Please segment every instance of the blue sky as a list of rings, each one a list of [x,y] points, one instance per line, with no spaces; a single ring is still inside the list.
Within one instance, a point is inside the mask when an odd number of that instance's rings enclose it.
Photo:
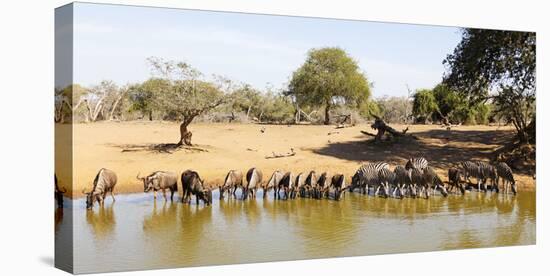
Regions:
[[[373,95],[378,98],[384,95],[399,96],[407,94],[406,83],[413,89],[432,87],[440,81],[444,70],[442,61],[454,48],[460,40],[459,28],[340,20],[214,12],[77,3],[74,12],[74,82],[86,85],[98,84],[101,80],[112,80],[120,84],[142,81],[150,77],[152,73],[146,62],[147,57],[154,56],[187,62],[207,75],[214,74],[222,75],[236,81],[248,83],[260,89],[265,88],[268,83],[275,88],[285,88],[293,71],[304,62],[309,49],[330,46],[341,47],[356,60],[370,82],[374,82]]]

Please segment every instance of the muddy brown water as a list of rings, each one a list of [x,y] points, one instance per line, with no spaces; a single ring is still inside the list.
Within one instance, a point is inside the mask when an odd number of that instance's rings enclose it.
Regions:
[[[67,200],[65,210],[56,212],[56,239],[67,235],[73,226],[74,242],[74,269],[76,273],[83,273],[258,262],[424,251],[534,244],[536,223],[535,192],[520,192],[517,196],[471,192],[464,196],[452,195],[446,198],[435,196],[429,199],[388,199],[349,193],[340,201],[300,198],[293,200],[274,200],[271,196],[264,201],[260,192],[256,200],[243,201],[232,199],[219,201],[215,192],[213,205],[208,207],[201,205],[165,202],[162,198],[154,200],[150,194],[118,195],[114,205],[108,197],[104,208],[96,205],[93,210],[86,210],[84,199]]]

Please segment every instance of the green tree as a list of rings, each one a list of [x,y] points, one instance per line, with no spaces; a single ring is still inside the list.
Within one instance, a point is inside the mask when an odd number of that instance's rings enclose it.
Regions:
[[[251,116],[258,116],[261,111],[260,105],[262,100],[261,92],[249,85],[245,84],[235,90],[232,94],[231,109],[240,112],[244,112],[246,115],[246,119],[249,120]]]
[[[432,118],[432,116],[435,112],[439,112],[439,108],[436,100],[432,91],[428,89],[422,89],[417,91],[414,95],[412,113],[417,119],[422,120],[425,124],[428,119]]]
[[[325,115],[324,124],[330,124],[330,110],[335,106],[341,104],[345,104],[356,107],[360,106],[362,102],[367,101],[371,94],[369,84],[365,76],[360,70],[356,61],[349,57],[345,51],[339,48],[334,47],[330,48],[313,49],[309,51],[308,56],[304,64],[293,73],[292,78],[289,84],[288,94],[293,96],[298,106],[310,106],[315,107],[324,106],[325,110]]]
[[[148,60],[152,67],[155,74],[159,75],[161,80],[156,82],[160,86],[153,89],[153,103],[156,108],[161,108],[167,113],[173,114],[181,121],[180,128],[180,138],[177,145],[191,145],[192,132],[188,128],[194,118],[207,112],[217,107],[226,102],[228,98],[223,88],[229,83],[224,79],[219,79],[217,84],[204,80],[203,75],[188,64],[183,62],[165,61],[158,58],[149,58]]]
[[[516,129],[518,139],[522,142],[527,142],[534,138],[534,124],[536,92],[536,33],[493,30],[463,29],[461,41],[454,50],[444,61],[447,70],[444,76],[444,82],[464,95],[472,105],[492,99],[495,108],[494,112],[499,113],[510,120]]]
[[[130,102],[130,111],[136,111],[141,113],[144,118],[146,115],[151,122],[153,119],[153,112],[155,108],[153,100],[154,95],[157,95],[163,91],[161,90],[166,90],[170,89],[170,85],[169,81],[164,79],[158,78],[150,78],[143,83],[131,86],[129,89],[128,97]],[[158,110],[162,110],[162,107],[157,107]]]

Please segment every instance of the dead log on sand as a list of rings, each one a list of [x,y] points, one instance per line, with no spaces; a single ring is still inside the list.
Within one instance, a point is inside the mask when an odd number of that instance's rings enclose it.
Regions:
[[[266,156],[265,159],[268,159],[281,158],[294,156],[296,155],[296,151],[295,153],[292,147],[290,153],[280,154],[278,154],[274,152],[273,151],[271,156]]]
[[[384,120],[379,117],[375,115],[371,114],[375,119],[374,123],[370,127],[378,132],[374,134],[364,131],[360,132],[366,135],[375,137],[374,141],[379,142],[383,141],[384,136],[386,136],[390,139],[401,138],[410,138],[417,139],[419,138],[406,132],[410,129],[408,127],[401,131],[396,130],[387,124]]]

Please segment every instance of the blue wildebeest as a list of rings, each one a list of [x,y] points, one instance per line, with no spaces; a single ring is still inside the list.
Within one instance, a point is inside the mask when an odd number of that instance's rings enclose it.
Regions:
[[[323,172],[319,177],[316,183],[313,187],[313,197],[319,199],[321,199],[328,196],[328,189],[330,184],[329,181],[328,176],[326,172]]]
[[[228,196],[228,197],[232,197],[230,196],[236,197],[235,193],[236,193],[237,188],[239,187],[243,188],[243,192],[244,192],[243,181],[243,175],[241,171],[235,170],[230,170],[226,176],[223,185],[219,186],[220,200],[224,198],[224,194],[227,190]]]
[[[205,205],[210,205],[212,202],[212,191],[210,187],[206,186],[204,182],[196,171],[190,170],[185,170],[181,175],[182,191],[183,193],[182,202],[187,203],[191,203],[191,195],[195,195],[196,199],[196,203],[198,206],[201,199]]]
[[[316,172],[312,170],[313,171],[310,171],[306,178],[304,183],[304,187],[303,192],[304,190],[304,195],[305,197],[307,193],[308,198],[314,196],[312,195],[314,186],[316,186],[318,178],[317,177]]]
[[[173,172],[160,171],[156,171],[145,177],[140,177],[139,174],[136,177],[137,179],[142,181],[144,186],[144,193],[146,193],[153,189],[154,195],[154,199],[158,198],[157,197],[157,191],[162,191],[163,195],[165,201],[167,201],[166,190],[170,190],[171,195],[169,196],[172,202],[174,194],[178,190],[177,185],[177,174]]]
[[[276,194],[277,190],[277,188],[282,179],[284,175],[283,173],[278,170],[276,170],[272,175],[268,181],[263,186],[263,198],[265,198],[267,197],[267,193],[270,189],[274,189]]]
[[[280,195],[279,193],[281,189],[283,190],[284,194],[284,199],[288,199],[289,197],[290,192],[291,188],[294,189],[294,180],[295,180],[293,175],[292,172],[288,172],[283,175],[283,176],[281,180],[278,185],[274,187],[275,193],[274,192],[275,198],[275,199],[279,198],[280,200]]]
[[[242,198],[245,199],[250,195],[253,198],[255,198],[257,189],[262,186],[262,182],[263,174],[260,169],[254,168],[252,168],[247,171],[246,178],[247,182],[246,186],[243,187]]]
[[[300,197],[304,197],[305,195],[305,180],[306,176],[302,173],[299,173],[296,177],[294,181],[294,187],[296,188],[291,189],[291,198],[295,198],[298,194]]]
[[[93,186],[91,192],[82,191],[86,196],[86,208],[89,209],[93,208],[94,202],[97,201],[102,207],[104,204],[104,200],[107,194],[110,193],[114,203],[115,199],[114,194],[114,189],[117,182],[117,178],[116,174],[112,171],[108,169],[102,168],[97,174],[93,182]]]
[[[463,182],[463,180],[465,177],[464,169],[455,167],[448,169],[448,176],[449,186],[450,184],[449,192],[453,191],[457,187],[464,196],[465,192],[465,188]]]
[[[335,174],[334,176],[333,174],[331,181],[330,186],[334,191],[334,199],[336,200],[340,200],[341,196],[345,193],[346,184],[345,183],[345,176],[342,174]]]

